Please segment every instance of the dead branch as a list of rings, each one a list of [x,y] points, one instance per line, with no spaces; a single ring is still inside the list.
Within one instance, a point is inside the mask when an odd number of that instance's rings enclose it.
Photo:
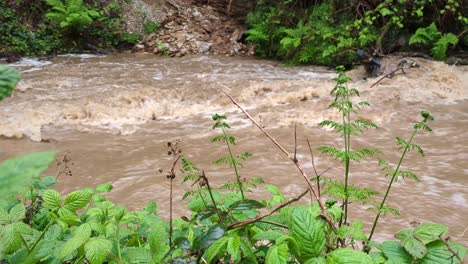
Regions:
[[[375,86],[380,83],[383,79],[388,78],[390,79],[399,74],[406,74],[404,66],[409,63],[409,67],[413,68],[415,67],[419,67],[419,65],[414,61],[410,62],[405,59],[404,59],[402,60],[401,60],[396,68],[390,72],[383,76],[376,82],[369,87],[371,88]]]
[[[289,205],[294,202],[298,201],[310,191],[308,188],[307,190],[302,193],[298,196],[294,198],[293,198],[286,202],[281,204],[273,209],[272,211],[266,214],[258,216],[254,218],[243,221],[233,223],[227,226],[227,229],[232,229],[237,228],[251,224],[259,221],[273,214],[279,210]]]
[[[321,215],[328,224],[332,230],[336,233],[337,229],[331,219],[328,217],[324,203],[321,200],[316,189],[315,188],[315,184],[311,182],[305,171],[298,161],[277,141],[258,123],[251,116],[238,102],[234,100],[232,96],[230,96],[223,88],[223,91],[226,95],[232,102],[235,105],[245,114],[247,118],[251,120],[274,144],[293,162],[308,185],[309,189],[318,203],[321,209]]]

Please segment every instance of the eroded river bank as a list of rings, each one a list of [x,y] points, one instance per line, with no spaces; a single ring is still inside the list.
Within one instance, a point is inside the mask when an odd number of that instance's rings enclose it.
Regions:
[[[279,186],[288,198],[303,191],[305,184],[293,166],[240,112],[222,93],[220,89],[226,89],[281,142],[292,151],[294,123],[298,126],[299,158],[312,176],[312,169],[306,141],[308,137],[313,147],[342,144],[335,133],[318,128],[317,124],[324,119],[339,118],[338,114],[326,109],[332,98],[328,93],[334,85],[334,71],[319,67],[285,67],[275,62],[244,58],[205,56],[189,56],[181,58],[154,57],[143,54],[123,54],[103,57],[85,56],[63,56],[47,61],[24,60],[14,65],[23,72],[23,79],[14,95],[0,103],[0,159],[38,150],[57,150],[72,157],[72,176],[61,176],[57,188],[62,192],[109,182],[115,186],[109,197],[132,208],[140,208],[149,201],[158,201],[160,215],[167,215],[168,180],[157,169],[170,167],[171,157],[167,155],[166,142],[180,139],[184,155],[204,170],[216,186],[234,178],[231,171],[223,166],[211,164],[215,159],[226,153],[223,145],[209,142],[218,132],[212,129],[211,114],[226,113],[233,128],[229,131],[237,137],[239,152],[247,150],[254,154],[246,163],[240,174],[246,178],[262,176],[267,183]],[[359,88],[363,99],[369,101],[372,107],[361,112],[360,116],[374,121],[382,127],[369,132],[351,143],[356,147],[372,145],[383,149],[385,159],[396,164],[399,153],[395,141],[395,136],[408,137],[421,110],[429,110],[437,119],[432,123],[433,133],[420,134],[416,140],[426,151],[424,159],[413,153],[403,165],[419,174],[421,182],[403,181],[396,184],[388,202],[402,212],[400,217],[386,216],[380,226],[380,238],[389,238],[393,232],[407,227],[413,222],[437,222],[449,225],[453,239],[468,245],[468,218],[468,132],[468,67],[456,67],[437,62],[414,59],[421,67],[409,69],[406,74],[383,80],[379,85],[369,88],[378,78],[363,80],[363,70],[358,68],[349,73],[354,80],[352,86]],[[375,160],[352,165],[352,182],[383,192],[386,182]],[[315,161],[320,171],[331,167],[324,177],[342,178],[341,165],[317,152]],[[186,213],[180,198],[190,185],[176,184],[177,215]],[[370,222],[372,213],[366,210],[367,206],[353,205],[357,210],[352,218],[363,217]],[[395,67],[400,58],[384,59],[387,68]],[[259,198],[267,192],[261,191],[249,195]],[[49,173],[54,174],[58,168],[51,166]],[[175,182],[179,182],[183,179],[179,173]]]

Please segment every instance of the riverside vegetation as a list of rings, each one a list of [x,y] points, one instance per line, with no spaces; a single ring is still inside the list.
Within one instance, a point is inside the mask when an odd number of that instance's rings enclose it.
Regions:
[[[292,0],[272,1],[256,1],[256,8],[247,19],[247,23],[250,27],[246,41],[256,44],[256,53],[261,56],[285,60],[293,64],[319,64],[332,66],[343,65],[350,66],[356,58],[356,49],[366,50],[377,55],[386,54],[397,51],[417,51],[430,52],[433,57],[438,60],[445,60],[448,49],[457,45],[461,49],[468,47],[468,22],[466,1],[445,0],[441,1],[424,0],[420,1],[404,1],[386,0],[370,1],[362,0],[354,1],[332,0],[319,1],[301,0]]]
[[[32,55],[39,56],[74,51],[80,51],[84,49],[90,49],[96,52],[113,47],[132,47],[142,36],[125,32],[122,8],[118,1],[108,0],[104,1],[62,0],[48,0],[44,1],[26,0],[0,1],[0,55],[9,56],[13,54],[22,55]]]
[[[342,179],[330,179],[316,172],[314,177],[308,176],[294,153],[290,153],[245,111],[230,95],[226,94],[265,135],[294,163],[307,186],[299,196],[287,199],[276,186],[267,184],[260,178],[242,180],[238,174],[243,162],[253,154],[247,152],[236,154],[236,138],[228,132],[230,127],[224,114],[213,115],[214,127],[221,132],[211,140],[223,144],[228,156],[217,159],[214,163],[232,168],[232,181],[218,187],[210,185],[208,175],[182,155],[179,142],[168,143],[168,154],[173,157],[173,164],[167,172],[167,180],[189,182],[193,187],[184,196],[191,214],[180,218],[172,218],[172,186],[170,194],[170,218],[167,222],[158,216],[156,203],[151,202],[141,210],[131,211],[106,199],[104,194],[112,190],[112,184],[102,184],[92,188],[85,188],[63,195],[52,188],[62,171],[55,176],[40,176],[58,154],[54,151],[33,153],[11,158],[0,163],[0,259],[7,263],[208,263],[324,263],[328,264],[349,263],[423,263],[428,264],[463,263],[467,248],[449,239],[447,226],[427,223],[397,232],[394,240],[378,243],[372,239],[378,227],[380,217],[389,213],[398,214],[398,210],[389,206],[386,201],[396,181],[402,178],[418,180],[416,174],[401,168],[406,156],[415,151],[424,156],[422,148],[414,141],[418,133],[432,131],[428,124],[434,118],[427,112],[422,111],[420,121],[414,125],[409,138],[396,138],[402,152],[399,160],[390,163],[379,158],[379,163],[389,183],[383,198],[377,198],[377,191],[350,184],[350,163],[367,158],[378,158],[381,150],[371,147],[355,150],[352,144],[354,138],[378,126],[370,121],[354,117],[360,109],[369,106],[369,102],[357,102],[359,90],[347,87],[349,80],[342,67],[338,67],[336,86],[330,91],[334,99],[329,107],[340,113],[340,121],[328,120],[319,123],[324,127],[331,127],[344,141],[342,148],[327,146],[319,147],[319,151],[341,161],[345,169]],[[350,218],[349,202],[366,204],[376,212],[370,234],[365,234],[362,221]],[[0,65],[0,100],[10,95],[20,76],[14,69]],[[271,195],[260,200],[249,199],[249,193],[262,185]],[[293,205],[309,193],[312,202],[304,205]],[[183,180],[175,176],[183,174]],[[175,172],[180,165],[180,173]]]

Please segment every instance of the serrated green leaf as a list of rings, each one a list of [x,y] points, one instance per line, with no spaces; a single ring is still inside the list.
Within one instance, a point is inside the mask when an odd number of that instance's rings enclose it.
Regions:
[[[16,251],[21,248],[22,244],[21,236],[20,238],[18,231],[17,233],[13,225],[8,225],[6,226],[5,226],[0,234],[0,239],[3,243],[4,247],[4,253],[9,254],[7,253],[12,253]]]
[[[310,207],[296,207],[293,211],[291,217],[290,234],[297,242],[301,253],[300,260],[304,261],[310,258],[316,257],[321,255],[326,248],[326,240],[324,230],[324,225],[322,221],[316,218],[317,216],[313,214]]]
[[[448,227],[444,225],[438,224],[426,223],[418,226],[414,231],[414,237],[426,244],[436,240],[440,240],[440,237],[444,237],[448,232]]]
[[[227,252],[232,256],[237,256],[240,252],[240,247],[241,241],[239,236],[235,234],[229,238],[227,246]]]
[[[207,263],[209,263],[225,254],[227,248],[227,244],[229,239],[229,237],[221,237],[209,246],[204,255]]]
[[[463,264],[458,262],[457,258],[453,256],[453,254],[449,251],[447,247],[443,242],[439,240],[440,241],[435,241],[427,244],[427,250],[428,248],[427,254],[417,263],[424,264]],[[450,241],[449,244],[450,248],[459,255],[462,260],[464,260],[467,252],[466,248],[460,244]]]
[[[382,251],[389,261],[393,261],[394,263],[409,264],[413,263],[413,258],[401,245],[398,241],[384,241],[378,248]]]
[[[73,251],[74,251],[87,242],[91,235],[91,229],[88,224],[83,224],[76,229],[74,236],[67,241],[63,246],[60,252],[59,258],[63,260],[64,259],[73,253]]]
[[[37,247],[38,247],[38,252],[36,253],[36,257],[38,257],[41,261],[45,261],[51,259],[55,259],[57,260],[48,262],[46,263],[63,263],[57,259],[57,252],[60,252],[61,249],[64,244],[64,242],[63,241],[53,240],[43,240],[41,241],[40,241]]]
[[[151,234],[149,237],[149,242],[151,251],[154,259],[158,259],[159,260],[163,258],[165,254],[169,251],[169,245],[168,236],[161,222],[152,226],[152,229]]]
[[[52,210],[57,210],[61,208],[62,204],[62,200],[60,195],[57,191],[50,189],[48,190],[46,190],[43,194],[44,207],[49,209]]]
[[[288,256],[289,254],[288,247],[285,243],[280,245],[274,245],[270,247],[268,251],[265,259],[265,263],[278,264],[284,264],[288,263]]]
[[[150,250],[146,248],[138,247],[127,247],[122,250],[122,256],[128,263],[133,264],[144,264],[148,263],[152,260],[152,256]]]
[[[326,258],[326,263],[329,264],[374,264],[372,258],[368,255],[360,251],[355,250],[348,248],[341,248],[331,252]]]
[[[69,209],[67,210],[75,211],[82,208],[87,205],[90,201],[93,195],[92,193],[80,190],[79,190],[68,194],[65,199],[64,204],[64,208]]]
[[[317,257],[309,259],[304,262],[304,264],[326,264],[326,260],[325,258],[321,256],[322,257]]]
[[[281,232],[276,230],[266,230],[268,231],[263,231],[258,233],[251,238],[255,241],[259,241],[264,240],[274,241],[283,236],[284,236],[284,233]]]
[[[3,161],[0,165],[0,199],[5,199],[14,194],[26,186],[32,184],[32,179],[38,177],[46,169],[47,169],[50,163],[54,158],[57,152],[37,152],[19,156]]]
[[[108,255],[112,252],[112,248],[113,246],[111,241],[107,239],[103,238],[99,238],[93,237],[86,243],[84,247],[87,260],[92,264],[102,264],[106,259]]]
[[[106,192],[110,192],[112,190],[113,186],[110,184],[101,184],[96,187],[96,191],[100,193]]]
[[[415,238],[411,237],[402,240],[401,244],[405,249],[408,253],[409,253],[414,257],[418,259],[422,258],[427,252],[427,249],[423,242]]]
[[[17,205],[10,209],[9,215],[9,219],[11,223],[19,221],[25,217],[25,212],[26,210],[23,204],[17,204]]]
[[[0,207],[0,225],[9,223],[10,219],[9,215],[7,211]]]

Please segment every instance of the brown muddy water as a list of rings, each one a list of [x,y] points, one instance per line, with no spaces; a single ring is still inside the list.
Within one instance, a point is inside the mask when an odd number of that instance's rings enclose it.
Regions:
[[[180,140],[184,155],[204,170],[214,185],[218,186],[228,180],[234,181],[233,172],[221,165],[213,165],[212,161],[226,153],[225,146],[210,142],[210,138],[220,133],[212,129],[211,114],[226,113],[233,128],[228,131],[237,137],[237,152],[248,150],[254,154],[240,171],[242,178],[263,177],[268,184],[277,184],[288,198],[305,190],[306,186],[295,168],[240,112],[222,93],[221,89],[227,89],[279,141],[292,151],[294,142],[293,131],[294,123],[298,128],[298,156],[309,174],[313,173],[306,141],[308,137],[314,148],[325,144],[339,146],[343,142],[332,132],[320,128],[316,125],[323,119],[337,119],[340,115],[326,108],[333,98],[329,94],[335,74],[329,69],[317,67],[285,67],[275,62],[244,58],[201,56],[178,58],[157,57],[146,54],[123,54],[103,57],[68,55],[45,61],[27,59],[13,65],[23,72],[23,79],[14,95],[0,103],[0,159],[38,150],[58,150],[62,157],[66,152],[72,159],[72,176],[61,176],[57,188],[63,193],[87,186],[110,183],[115,187],[108,197],[134,210],[153,200],[158,202],[160,215],[167,216],[169,186],[164,174],[157,172],[161,168],[168,168],[173,160],[167,155],[166,142]],[[379,146],[384,152],[384,157],[394,164],[400,156],[395,141],[395,136],[408,137],[421,109],[430,111],[437,119],[430,124],[435,132],[419,134],[415,140],[427,151],[424,159],[413,152],[403,164],[404,169],[411,169],[419,175],[421,182],[401,181],[394,185],[389,202],[401,211],[401,217],[386,216],[379,226],[379,239],[391,238],[393,232],[410,226],[412,222],[435,222],[447,224],[454,239],[468,245],[468,87],[468,67],[456,67],[415,58],[421,67],[408,69],[406,74],[383,80],[377,87],[368,88],[379,79],[363,79],[363,71],[360,67],[349,73],[353,78],[352,86],[359,88],[363,99],[368,101],[373,107],[360,113],[361,117],[375,121],[381,127],[353,140],[352,147]],[[351,164],[351,178],[353,183],[383,192],[387,182],[374,160]],[[316,163],[319,171],[332,167],[324,176],[336,178],[342,177],[343,171],[338,163],[316,152]],[[180,216],[187,213],[180,197],[191,187],[181,183],[182,175],[178,174],[176,180],[176,214]],[[354,211],[352,218],[363,218],[368,229],[373,216],[366,206],[351,204]],[[384,61],[388,69],[395,66],[401,58],[391,58]],[[257,199],[268,194],[260,189],[249,195]],[[54,165],[47,173],[54,174],[58,168]]]

